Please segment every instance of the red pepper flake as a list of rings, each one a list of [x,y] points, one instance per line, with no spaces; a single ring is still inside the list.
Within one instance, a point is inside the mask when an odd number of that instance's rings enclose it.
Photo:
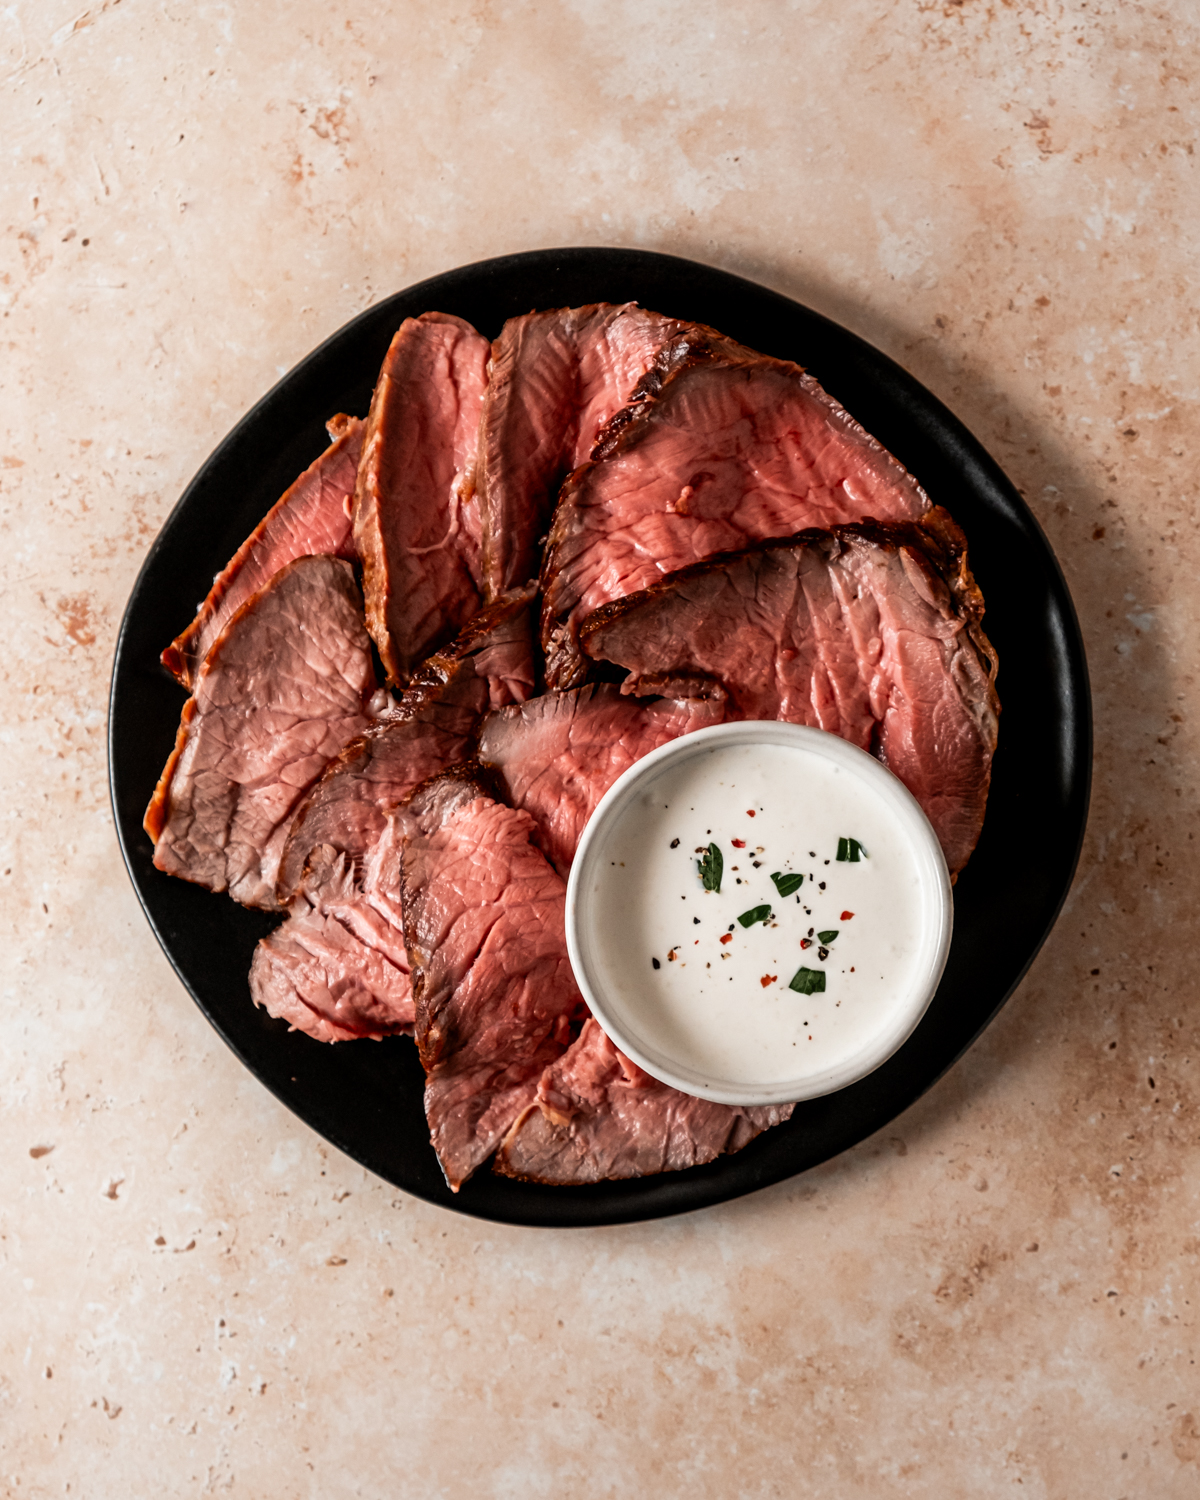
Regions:
[[[760,984],[764,989],[777,981],[778,977],[777,975],[763,975],[760,980]]]
[[[731,940],[733,934],[727,933],[721,936],[719,940],[721,944],[728,944]]]
[[[852,919],[855,914],[851,911],[843,911],[841,914],[840,920],[845,921]]]
[[[732,839],[731,842],[734,848],[743,849],[746,847],[746,841],[737,839]]]
[[[802,938],[800,941],[800,945],[803,950],[813,945],[812,940],[807,938]]]
[[[746,815],[752,818],[756,817],[756,813],[754,809],[749,809],[746,811]]]
[[[667,955],[668,961],[676,961],[676,954],[673,949],[669,950]]]

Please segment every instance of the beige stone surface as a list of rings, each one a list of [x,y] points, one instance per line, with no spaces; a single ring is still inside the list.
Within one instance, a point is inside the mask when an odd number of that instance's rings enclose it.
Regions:
[[[1200,1494],[1200,1039],[1197,1035],[1197,527],[1200,16],[1189,0],[762,0],[546,0],[538,5],[486,0],[12,0],[0,10],[0,990],[0,1494],[7,1496],[833,1496],[1193,1497]],[[1084,858],[1066,911],[1024,984],[977,1046],[932,1092],[878,1137],[807,1176],[707,1213],[637,1227],[559,1234],[482,1225],[402,1196],[330,1149],[271,1098],[222,1046],[176,981],[140,914],[117,853],[105,792],[105,696],[116,627],[142,556],[185,483],[230,424],[293,362],[373,299],[451,266],[516,249],[576,243],[651,246],[748,274],[828,312],[899,359],[968,422],[1023,490],[1059,555],[1087,635],[1097,718],[1096,783]]]

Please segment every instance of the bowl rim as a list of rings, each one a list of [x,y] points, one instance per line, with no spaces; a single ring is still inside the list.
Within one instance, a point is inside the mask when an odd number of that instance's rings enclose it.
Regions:
[[[891,1057],[913,1033],[934,997],[948,958],[953,929],[953,891],[942,847],[922,807],[899,778],[869,753],[828,731],[778,720],[739,720],[695,730],[666,743],[628,767],[603,795],[584,827],[567,883],[565,924],[568,954],[577,983],[595,1019],[615,1046],[652,1077],[689,1095],[717,1103],[748,1107],[784,1104],[823,1097],[867,1077]],[[594,871],[614,830],[645,787],[674,766],[724,746],[777,744],[822,757],[871,786],[898,815],[914,845],[923,903],[929,903],[922,926],[922,943],[914,981],[884,1013],[884,1022],[860,1045],[831,1065],[804,1070],[784,1081],[753,1083],[706,1075],[645,1041],[606,993],[597,973],[596,951],[599,941],[591,921],[597,887]]]

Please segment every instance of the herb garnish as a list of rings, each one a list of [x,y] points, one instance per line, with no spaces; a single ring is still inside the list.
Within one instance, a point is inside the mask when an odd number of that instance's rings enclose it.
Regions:
[[[826,930],[818,933],[817,936],[819,942],[824,945],[828,945],[834,941],[838,935],[838,930]]]
[[[824,992],[826,987],[826,977],[823,971],[802,967],[796,972],[789,984],[789,989],[805,995]]]
[[[840,837],[838,841],[838,846],[836,858],[838,862],[859,862],[861,858],[869,857],[867,851],[857,839]]]
[[[765,923],[771,918],[772,910],[770,904],[764,904],[753,908],[740,915],[737,919],[743,928],[748,928],[757,922]]]
[[[781,897],[786,897],[792,894],[802,886],[804,879],[803,874],[775,872],[770,877],[775,885],[777,890]]]
[[[702,858],[696,862],[698,872],[705,890],[719,893],[723,872],[723,856],[718,846],[710,842]]]

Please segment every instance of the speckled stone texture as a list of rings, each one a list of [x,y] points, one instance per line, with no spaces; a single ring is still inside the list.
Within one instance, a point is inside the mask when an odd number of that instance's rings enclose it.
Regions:
[[[8,1496],[483,1497],[1023,1497],[1185,1500],[1200,1494],[1200,1123],[1197,1119],[1197,527],[1200,15],[1189,0],[857,0],[467,3],[409,0],[15,0],[0,10],[0,599],[6,647],[0,673],[0,1493]],[[817,1172],[715,1211],[639,1227],[567,1234],[488,1227],[401,1196],[324,1145],[243,1072],[181,990],[141,916],[117,853],[105,792],[104,703],[116,626],[143,554],[183,486],[216,441],[281,372],[370,301],[435,272],[491,254],[557,244],[637,245],[688,255],[761,280],[834,316],[904,363],[972,427],[1025,493],[1062,561],[1087,637],[1097,713],[1096,783],[1084,858],[1065,914],[1026,981],[974,1050],[892,1128]]]

